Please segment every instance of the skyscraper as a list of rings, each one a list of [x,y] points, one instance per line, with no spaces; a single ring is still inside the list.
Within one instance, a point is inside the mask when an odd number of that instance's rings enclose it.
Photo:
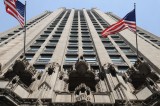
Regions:
[[[101,37],[102,30],[111,24],[115,23],[120,18],[111,12],[105,13],[95,8],[90,10],[84,9],[69,9],[61,8],[52,12],[48,11],[32,19],[27,22],[26,51],[24,55],[23,49],[23,29],[18,26],[0,34],[0,104],[3,106],[33,106],[37,105],[44,106],[110,106],[114,105],[117,106],[160,106],[160,82],[159,78],[160,70],[160,38],[141,28],[137,27],[138,37],[138,46],[139,58],[137,58],[136,38],[134,33],[127,29],[115,35],[111,35],[106,38]]]

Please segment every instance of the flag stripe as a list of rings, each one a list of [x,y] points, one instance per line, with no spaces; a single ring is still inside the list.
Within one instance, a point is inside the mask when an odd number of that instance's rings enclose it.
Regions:
[[[19,15],[18,15],[13,11],[9,8],[8,7],[7,12],[18,20],[23,27],[24,23],[24,19],[19,17]]]
[[[135,32],[136,30],[135,14],[135,10],[132,10],[131,12],[127,14],[124,18],[120,20],[116,23],[111,25],[103,31],[101,32],[103,33],[101,33],[103,37],[106,37],[111,34],[115,34],[127,28],[128,28],[132,31]]]
[[[127,27],[124,25],[119,26],[117,29],[116,29],[106,33],[110,33],[105,35],[105,33],[101,36],[106,37],[111,34],[115,34],[122,30],[126,29]]]
[[[7,11],[9,9],[15,13],[16,15],[17,13],[17,11],[14,5],[11,3],[7,1],[5,1],[6,7],[8,8]]]
[[[14,17],[18,20],[22,27],[24,26],[24,17],[19,13],[17,9],[21,10],[21,13],[25,12],[24,11],[24,5],[23,4],[19,5],[19,3],[16,2],[19,2],[20,1],[14,0],[4,0],[4,3],[6,7],[6,12]],[[16,7],[16,3],[18,4],[17,5]],[[21,7],[23,8],[18,8]]]
[[[8,13],[17,19],[21,25],[22,27],[24,25],[24,21],[23,20],[19,20],[21,19],[16,16],[18,15],[15,15],[13,11],[9,10],[8,9]]]
[[[13,7],[16,8],[15,2],[10,0],[5,0],[5,2],[9,4]]]

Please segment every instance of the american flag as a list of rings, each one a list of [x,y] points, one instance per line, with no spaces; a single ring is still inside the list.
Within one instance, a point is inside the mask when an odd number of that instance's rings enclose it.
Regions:
[[[18,20],[22,27],[24,26],[24,15],[25,5],[20,2],[17,0],[4,0],[4,3],[6,7],[6,12],[14,17]]]
[[[136,22],[135,13],[135,9],[132,10],[132,11],[127,14],[124,18],[120,20],[116,23],[111,25],[107,28],[101,33],[103,37],[107,37],[108,35],[115,34],[127,28],[129,28],[131,31],[136,32]]]

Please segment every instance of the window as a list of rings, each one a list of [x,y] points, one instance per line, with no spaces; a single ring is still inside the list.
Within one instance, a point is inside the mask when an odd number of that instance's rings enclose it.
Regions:
[[[48,34],[48,35],[52,32],[50,30],[46,30],[45,32],[44,30],[44,34]]]
[[[34,66],[37,71],[41,71],[40,72],[45,70],[45,65],[34,64],[33,66]]]
[[[82,45],[87,46],[92,45],[92,43],[90,42],[86,42],[88,41],[82,43],[84,44]]]
[[[43,44],[45,40],[36,40],[35,44],[34,42],[35,45],[39,45]]]
[[[58,42],[58,40],[49,40],[49,41],[48,45],[52,46],[56,46],[56,45]]]
[[[47,34],[42,34],[40,38],[46,38],[50,35]]]
[[[69,46],[67,52],[75,52],[73,53],[78,52],[78,47]]]
[[[122,46],[127,46],[125,45],[127,44],[122,41],[116,41],[117,45]]]
[[[48,63],[50,61],[52,54],[41,54],[37,61],[37,62],[44,63]]]
[[[85,40],[81,42],[85,45],[89,44],[87,45],[90,45],[92,44],[91,40]]]
[[[44,52],[53,52],[55,48],[56,47],[50,46],[46,46],[44,50]]]
[[[106,47],[107,52],[110,53],[118,53],[117,50],[113,47]]]
[[[82,35],[89,35],[89,32],[85,31],[87,32],[82,32],[81,31]]]
[[[109,41],[102,41],[105,46],[113,46],[113,44]]]
[[[90,37],[82,37],[82,40],[85,41],[90,41],[91,40]]]
[[[137,60],[137,56],[136,55],[132,56],[134,55],[129,55],[127,56],[131,63],[134,64]]]
[[[88,36],[82,36],[82,39],[85,38],[89,39],[90,38],[89,34]]]
[[[103,38],[101,35],[100,37],[102,42],[109,41],[110,41],[109,38]]]
[[[122,63],[124,63],[124,61],[121,56],[115,55],[110,55],[110,57],[113,63],[117,64]]]
[[[32,59],[34,55],[35,54],[25,54],[26,58],[28,61],[32,60]]]
[[[70,40],[77,40],[79,38],[77,37],[70,37]]]
[[[95,53],[93,49],[84,49],[83,52],[85,54],[91,54]]]
[[[81,28],[82,31],[88,31],[88,28]]]
[[[121,50],[125,53],[133,53],[133,51],[129,48],[121,48]]]
[[[57,28],[57,30],[63,30],[65,28]]]
[[[111,36],[113,40],[117,41],[115,40],[120,41],[123,39],[119,38],[119,36]]]
[[[74,28],[74,27],[70,30],[74,31],[78,31],[78,28]]]
[[[55,34],[62,34],[62,31],[55,31]]]
[[[54,39],[53,40],[49,40],[50,43],[57,44],[58,42],[58,40]]]
[[[122,73],[126,72],[128,68],[128,66],[118,66],[118,71]]]
[[[49,27],[46,29],[51,31],[55,28],[50,27]]]
[[[74,31],[76,32],[71,32],[71,34],[77,35],[78,33],[78,31]]]
[[[94,51],[93,47],[83,47],[83,51],[85,52],[86,51]]]
[[[85,62],[86,61],[89,63],[97,63],[96,56],[94,55],[84,55]]]
[[[119,38],[119,36],[117,35],[111,35],[112,38]]]
[[[53,37],[56,38],[54,37],[60,38],[61,34],[55,34],[51,36]]]
[[[145,33],[141,32],[138,33],[141,35],[145,35]]]
[[[68,46],[68,50],[74,50],[72,51],[77,50],[78,50],[78,47],[76,46]]]
[[[69,63],[73,63],[77,62],[78,58],[78,56],[76,55],[67,55],[65,59],[65,62]]]
[[[69,41],[69,45],[78,45],[78,41]]]
[[[56,37],[58,36],[55,37],[54,35],[51,39],[52,40],[58,41],[60,37],[61,36]]]
[[[160,41],[157,41],[156,43],[159,47],[160,45]]]
[[[29,50],[26,52],[37,52],[40,47],[41,46],[31,46]]]

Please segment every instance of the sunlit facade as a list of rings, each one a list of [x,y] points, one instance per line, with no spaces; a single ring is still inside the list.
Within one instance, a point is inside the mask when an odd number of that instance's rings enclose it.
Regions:
[[[27,22],[26,50],[24,55],[23,47],[24,41],[23,43],[24,35],[23,30],[20,25],[5,32],[1,33],[0,38],[0,103],[3,106],[78,106],[160,106],[160,82],[159,78],[160,68],[160,38],[141,28],[137,27],[138,39],[138,47],[139,57],[137,61],[136,34],[127,29],[117,34],[108,36],[106,39],[101,36],[101,32],[108,26],[116,22],[119,18],[119,17],[110,12],[105,13],[95,8],[89,10],[87,9],[72,9],[60,8],[52,12],[47,11],[32,19]]]

